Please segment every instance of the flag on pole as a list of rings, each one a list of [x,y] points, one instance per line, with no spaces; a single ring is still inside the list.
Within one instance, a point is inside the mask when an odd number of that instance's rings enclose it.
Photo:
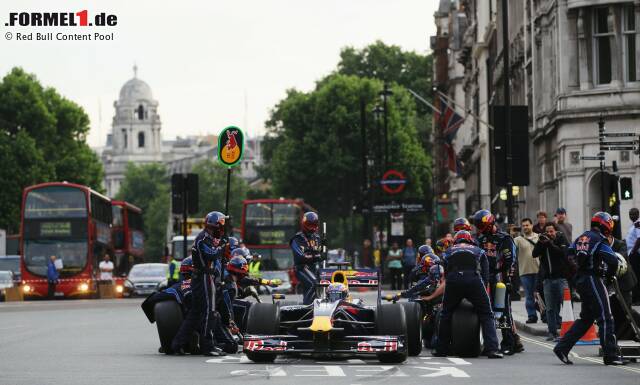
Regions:
[[[440,95],[436,101],[437,109],[435,112],[435,117],[439,123],[440,130],[446,142],[451,144],[464,120],[464,118],[455,112],[451,105],[447,103],[445,99]]]
[[[462,162],[457,158],[455,150],[452,144],[444,143],[446,154],[447,152],[447,168],[458,175],[461,175],[463,166]]]

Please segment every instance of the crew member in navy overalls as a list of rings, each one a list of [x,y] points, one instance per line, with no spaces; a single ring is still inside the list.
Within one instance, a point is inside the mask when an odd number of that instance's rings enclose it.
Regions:
[[[445,252],[441,259],[445,272],[446,287],[444,293],[438,338],[435,356],[447,356],[451,337],[451,321],[453,313],[462,300],[466,298],[471,302],[477,312],[481,324],[486,355],[490,358],[503,358],[499,350],[494,315],[492,311],[486,284],[490,272],[487,257],[484,251],[475,245],[472,235],[467,231],[463,230],[455,234],[454,245]]]
[[[606,236],[610,234],[615,223],[612,218],[607,212],[598,212],[591,218],[591,230],[586,231],[575,240],[568,250],[569,259],[577,269],[576,278],[576,289],[582,300],[580,317],[573,324],[567,332],[554,347],[554,352],[564,364],[572,364],[568,357],[569,352],[578,341],[596,321],[605,365],[621,365],[625,364],[619,353],[616,340],[614,322],[610,309],[608,293],[602,277],[615,275],[618,265],[618,260],[615,254],[608,244]]]
[[[213,333],[215,322],[219,322],[219,315],[216,310],[215,305],[216,282],[220,283],[222,278],[221,260],[224,256],[224,250],[226,243],[224,236],[224,228],[226,216],[220,212],[212,211],[205,218],[205,229],[200,232],[196,238],[192,247],[193,273],[191,282],[192,298],[192,306],[173,341],[172,350],[177,354],[184,354],[184,347],[188,345],[193,331],[198,330],[200,334],[200,346],[202,354],[206,356],[219,356],[225,354],[215,344]]]
[[[311,304],[316,297],[316,264],[321,258],[321,240],[318,232],[319,216],[314,212],[308,212],[303,215],[302,222],[302,231],[298,232],[290,241],[290,246],[293,252],[294,264],[294,270],[299,281],[303,288],[303,305]]]
[[[421,256],[420,260],[414,270],[414,276],[417,277],[417,283],[408,289],[399,293],[398,297],[405,298],[409,298],[413,299],[418,297],[423,292],[431,285],[438,282],[440,277],[438,275],[436,281],[433,280],[434,277],[430,270],[434,266],[440,263],[440,258],[434,254],[432,249],[427,245],[423,245],[417,250]]]
[[[502,281],[507,287],[505,298],[504,322],[509,328],[502,328],[502,333],[501,350],[504,354],[510,355],[524,351],[524,347],[521,342],[519,335],[516,332],[512,317],[510,291],[511,281],[517,265],[516,246],[511,236],[503,231],[499,231],[495,223],[495,217],[490,211],[482,209],[476,212],[473,218],[473,223],[477,230],[477,240],[479,247],[485,251],[489,264],[489,283],[491,296],[495,292],[497,282]],[[490,299],[493,303],[493,299],[490,295]]]

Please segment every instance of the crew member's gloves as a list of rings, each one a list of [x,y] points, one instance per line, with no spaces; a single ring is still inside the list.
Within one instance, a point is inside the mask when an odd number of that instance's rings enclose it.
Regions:
[[[241,331],[239,329],[233,320],[230,320],[229,323],[228,327],[231,333],[233,334],[237,334]]]

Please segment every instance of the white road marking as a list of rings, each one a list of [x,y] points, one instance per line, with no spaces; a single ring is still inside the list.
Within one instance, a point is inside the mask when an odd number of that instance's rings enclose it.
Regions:
[[[358,366],[350,365],[349,368],[355,368],[357,373],[377,373],[375,374],[356,374],[356,377],[407,377],[407,374],[401,371],[397,366],[385,365],[376,365]]]
[[[585,357],[581,356],[574,352],[569,353],[573,359],[574,358],[590,362],[599,364],[604,365],[603,361],[601,359],[597,359],[592,357]],[[556,346],[551,344],[540,341],[530,338],[521,336],[521,340],[522,339],[526,341],[546,348],[552,350]],[[627,366],[607,366],[611,368],[624,370],[629,371],[636,373],[640,373],[640,369]]]
[[[291,367],[298,368],[311,368],[309,369],[303,369],[302,372],[307,373],[313,373],[311,374],[296,374],[293,376],[300,377],[345,377],[346,375],[342,369],[339,365],[325,365],[321,366],[311,365],[294,365]]]
[[[465,372],[457,368],[453,367],[441,367],[437,368],[427,367],[414,367],[412,368],[434,371],[431,373],[422,375],[419,377],[432,377],[449,376],[459,378],[469,378],[470,376]]]
[[[451,362],[447,363],[439,362],[424,362],[424,364],[439,365],[452,365],[450,364],[459,365],[471,365],[471,363],[461,358],[453,357],[447,357],[446,359]],[[435,357],[419,357],[420,359],[429,361]]]
[[[269,378],[272,377],[286,377],[287,373],[280,367],[270,368],[269,366],[264,370],[239,370],[231,371],[229,375],[236,376],[261,376]]]

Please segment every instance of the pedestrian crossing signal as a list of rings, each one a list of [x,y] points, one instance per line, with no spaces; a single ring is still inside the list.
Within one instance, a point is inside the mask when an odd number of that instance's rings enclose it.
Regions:
[[[632,178],[626,177],[622,177],[624,178],[620,178],[620,186],[621,200],[629,200],[633,198],[632,183]]]

